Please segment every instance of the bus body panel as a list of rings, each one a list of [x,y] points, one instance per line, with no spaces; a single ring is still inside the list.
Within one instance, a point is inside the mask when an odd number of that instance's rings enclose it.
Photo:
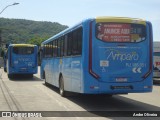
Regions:
[[[59,87],[59,80],[60,74],[63,74],[65,87],[65,90],[70,91],[80,92],[81,88],[82,74],[82,65],[81,56],[77,57],[69,58],[66,58],[62,60],[62,58],[53,59],[51,58],[50,60],[50,58],[43,60],[41,65],[42,67],[45,63],[44,68],[46,80],[46,82],[53,85],[57,87]],[[54,72],[51,72],[52,71]]]
[[[82,75],[82,65],[81,56],[76,56],[78,57],[72,57],[71,68],[72,84],[71,82],[72,86],[71,89],[72,87],[72,91],[76,92],[80,92],[81,91],[81,87]]]
[[[44,68],[45,74],[44,72],[47,82],[50,83],[51,83],[52,77],[52,72],[48,72],[51,71],[51,64],[53,67],[52,60],[52,59],[47,58],[44,60],[48,62],[43,63],[45,64]]]
[[[65,86],[64,87],[65,90],[72,91],[72,86],[71,88],[72,84],[72,57],[66,57],[66,58],[62,60],[63,59],[60,59],[59,64],[61,64],[61,67],[64,67],[60,69],[63,69],[61,73],[63,75],[64,81]],[[57,80],[59,80],[58,78]]]

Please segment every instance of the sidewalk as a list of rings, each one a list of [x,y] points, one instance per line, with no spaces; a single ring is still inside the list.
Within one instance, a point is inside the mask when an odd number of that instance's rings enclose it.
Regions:
[[[1,78],[3,70],[2,66],[0,69],[0,78]]]

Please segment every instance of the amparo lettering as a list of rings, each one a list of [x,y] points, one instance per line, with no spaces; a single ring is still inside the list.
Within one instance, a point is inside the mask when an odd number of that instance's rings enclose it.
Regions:
[[[113,60],[122,61],[120,62],[125,61],[133,61],[131,60],[137,61],[139,59],[139,55],[135,52],[125,53],[121,53],[113,51],[111,51],[107,57],[108,60]]]

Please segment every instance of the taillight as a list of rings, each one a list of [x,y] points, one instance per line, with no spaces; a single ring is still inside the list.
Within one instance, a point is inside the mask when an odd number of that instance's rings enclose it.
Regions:
[[[153,44],[153,38],[152,27],[151,23],[148,22],[149,27],[150,39],[149,37],[150,43],[150,45],[149,50],[150,48],[149,56],[150,54],[149,68],[148,72],[144,75],[141,77],[145,79],[146,78],[152,73],[153,65],[153,53],[152,52],[153,46],[152,42]]]
[[[94,78],[98,79],[101,77],[99,75],[95,73],[92,69],[92,23],[93,21],[90,22],[90,26],[89,39],[89,72]]]

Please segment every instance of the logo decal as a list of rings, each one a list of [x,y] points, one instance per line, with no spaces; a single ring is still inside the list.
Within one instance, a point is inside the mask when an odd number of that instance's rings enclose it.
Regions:
[[[107,60],[111,60],[116,61],[114,60],[118,61],[122,61],[120,62],[127,61],[138,61],[139,60],[139,56],[137,52],[124,52],[112,50],[108,52],[108,51],[105,52],[109,53],[107,57]]]

